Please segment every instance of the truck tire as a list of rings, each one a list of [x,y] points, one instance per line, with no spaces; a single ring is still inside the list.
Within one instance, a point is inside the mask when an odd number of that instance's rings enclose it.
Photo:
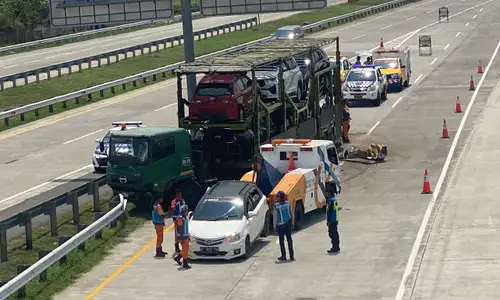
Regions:
[[[387,86],[381,96],[381,99],[385,101],[386,100],[388,99],[387,94]]]
[[[403,83],[401,78],[399,81],[398,91],[401,92],[403,89]]]
[[[381,97],[380,93],[377,97],[377,99],[372,102],[374,106],[378,106],[376,107],[380,106],[381,102]]]
[[[295,216],[293,226],[293,231],[297,231],[301,229],[303,224],[304,218],[304,209],[302,203],[303,202],[298,202],[296,206],[294,214]]]

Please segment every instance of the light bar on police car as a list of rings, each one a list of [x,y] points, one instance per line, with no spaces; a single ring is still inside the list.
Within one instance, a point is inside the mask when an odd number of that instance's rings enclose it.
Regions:
[[[128,126],[129,125],[134,125],[139,126],[143,124],[143,122],[141,121],[124,121],[122,122],[112,122],[112,126],[122,126],[120,125],[124,124]]]

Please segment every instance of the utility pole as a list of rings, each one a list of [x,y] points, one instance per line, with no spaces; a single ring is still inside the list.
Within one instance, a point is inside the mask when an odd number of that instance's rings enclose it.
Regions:
[[[334,124],[335,128],[334,130],[335,136],[335,140],[339,140],[341,137],[341,126],[342,118],[341,118],[343,110],[344,103],[342,98],[341,75],[341,68],[342,66],[340,60],[339,37],[336,37],[336,67],[334,71],[334,79],[335,95],[334,99],[335,99],[334,103],[335,117]]]
[[[191,9],[190,4],[190,0],[182,0],[182,14],[183,32],[184,52],[185,62],[189,63],[195,61],[194,45],[194,41],[193,26]],[[193,95],[196,88],[196,74],[188,74],[187,77],[187,86],[188,96],[187,100],[191,101]]]

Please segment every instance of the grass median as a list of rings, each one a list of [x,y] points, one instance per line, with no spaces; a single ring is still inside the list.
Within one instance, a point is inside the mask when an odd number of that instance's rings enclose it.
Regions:
[[[100,84],[174,63],[184,60],[184,52],[182,47],[175,47],[121,61],[117,63],[102,66],[101,68],[85,69],[80,72],[23,86],[7,89],[0,93],[0,110],[18,107]],[[195,55],[199,56],[268,36],[278,28],[286,25],[310,23],[337,16],[390,1],[388,0],[360,0],[353,4],[340,4],[321,10],[300,13],[287,18],[265,23],[247,30],[234,32],[195,42]],[[23,121],[18,117],[11,118],[8,125],[0,123],[0,131],[57,113],[98,101],[106,98],[151,84],[151,80],[146,83],[139,81],[134,89],[131,85],[126,91],[117,86],[115,95],[107,90],[102,98],[97,92],[91,100],[81,99],[78,104],[74,102],[54,105],[54,112],[50,113],[46,108],[40,110],[37,117],[34,112],[26,113]],[[157,82],[162,80],[160,75]]]
[[[24,299],[49,300],[56,294],[71,286],[80,277],[102,261],[116,245],[124,241],[129,234],[144,224],[146,219],[142,214],[137,216],[131,213],[127,216],[120,217],[115,228],[108,227],[102,231],[102,239],[97,240],[92,238],[86,242],[84,250],[75,250],[68,254],[66,263],[56,263],[47,270],[47,281],[41,281],[37,278],[31,281],[27,286],[27,295]],[[25,235],[8,241],[8,262],[0,262],[0,280],[8,280],[15,277],[17,264],[34,264],[38,259],[38,250],[54,250],[58,244],[58,238],[50,236],[50,229],[47,223],[33,230],[33,250],[25,250]],[[76,227],[72,222],[72,212],[58,217],[58,236],[72,236],[76,234]],[[80,206],[80,224],[90,224],[93,220],[93,210],[92,203]],[[102,211],[108,211],[110,195],[101,200]],[[15,294],[8,299],[18,299]]]
[[[57,41],[52,42],[35,46],[27,47],[4,52],[0,52],[0,57],[13,54],[26,52],[30,51],[58,46],[71,43],[85,41],[108,36],[112,36],[126,33],[133,32],[145,29],[154,28],[164,26],[179,22],[181,21],[168,20],[164,21],[161,21],[150,24],[146,24],[138,26],[127,28],[120,29],[108,32],[102,32],[90,35]],[[174,15],[181,15],[181,0],[173,0]],[[199,0],[191,0],[191,7],[193,11],[200,11],[200,4]],[[8,46],[10,44],[4,44],[0,43],[0,47]],[[73,32],[77,33],[78,31]]]

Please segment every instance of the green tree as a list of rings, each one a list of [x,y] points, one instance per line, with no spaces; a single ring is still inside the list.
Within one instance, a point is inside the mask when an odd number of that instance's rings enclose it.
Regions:
[[[0,8],[0,12],[4,17],[6,23],[12,26],[20,25],[22,26],[35,25],[41,22],[48,14],[48,5],[47,0],[3,0]],[[0,16],[0,22],[2,22],[2,18]]]

